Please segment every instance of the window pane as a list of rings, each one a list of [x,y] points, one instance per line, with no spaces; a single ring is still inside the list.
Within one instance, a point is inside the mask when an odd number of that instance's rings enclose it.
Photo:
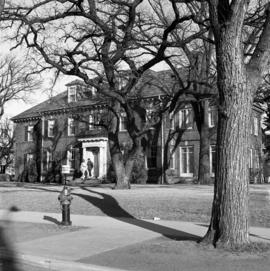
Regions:
[[[180,155],[181,153],[180,160],[180,168],[181,172],[179,172],[183,175],[192,176],[194,171],[194,150],[193,146],[188,146],[184,147],[181,147],[180,150]]]

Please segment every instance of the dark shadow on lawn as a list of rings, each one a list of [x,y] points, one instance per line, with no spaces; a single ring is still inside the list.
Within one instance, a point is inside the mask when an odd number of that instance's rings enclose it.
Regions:
[[[100,198],[89,195],[77,193],[73,193],[73,195],[79,196],[95,206],[101,210],[105,214],[108,216],[129,224],[135,225],[142,228],[159,233],[166,237],[171,239],[184,241],[186,240],[195,241],[199,241],[201,238],[198,236],[181,231],[171,228],[146,221],[138,219],[133,216],[125,210],[119,205],[118,201],[113,198],[112,196],[85,188],[80,188],[84,190],[102,197]]]
[[[73,193],[71,194],[81,198],[100,209],[103,213],[110,217],[114,218],[123,222],[131,224],[151,231],[156,232],[166,237],[174,240],[183,241],[195,241],[197,242],[201,240],[201,237],[171,228],[146,221],[138,219],[130,214],[119,205],[118,201],[111,196],[100,192],[94,191],[85,187],[80,187],[80,189],[84,190],[102,197],[102,198],[95,197],[95,196],[78,193]],[[33,189],[45,191],[58,193],[61,191],[46,188],[42,187],[33,188]]]

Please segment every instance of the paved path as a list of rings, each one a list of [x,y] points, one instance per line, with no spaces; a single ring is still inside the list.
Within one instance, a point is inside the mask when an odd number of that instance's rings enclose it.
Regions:
[[[40,265],[55,270],[70,270],[74,271],[87,270],[99,271],[112,270],[120,270],[105,267],[97,266],[81,263],[80,260],[87,257],[114,249],[123,247],[162,236],[168,236],[180,240],[188,240],[197,239],[205,234],[207,227],[198,223],[174,221],[154,220],[120,219],[102,216],[94,216],[72,215],[71,218],[73,226],[82,226],[87,228],[76,231],[62,233],[29,241],[19,242],[15,244],[19,259],[26,263],[30,263]],[[0,210],[0,216],[2,220],[9,219],[15,222],[22,222],[45,223],[51,224],[53,220],[57,221],[61,221],[61,215],[54,213],[25,212],[21,211],[9,214],[4,210]],[[264,228],[251,228],[250,232],[252,240],[270,242],[270,229]]]

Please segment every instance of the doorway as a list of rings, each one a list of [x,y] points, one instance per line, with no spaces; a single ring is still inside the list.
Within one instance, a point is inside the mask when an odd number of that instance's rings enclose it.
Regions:
[[[93,167],[91,171],[91,177],[98,178],[99,176],[99,169],[100,161],[99,156],[100,158],[99,152],[99,148],[97,147],[88,147],[86,148],[85,157],[84,157],[86,164],[89,158],[92,161],[93,165]]]

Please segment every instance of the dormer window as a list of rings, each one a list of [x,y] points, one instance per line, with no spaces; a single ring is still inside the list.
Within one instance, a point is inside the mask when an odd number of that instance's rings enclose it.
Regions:
[[[77,95],[76,86],[70,86],[68,89],[68,100],[69,104],[71,102],[76,102],[77,100]]]

